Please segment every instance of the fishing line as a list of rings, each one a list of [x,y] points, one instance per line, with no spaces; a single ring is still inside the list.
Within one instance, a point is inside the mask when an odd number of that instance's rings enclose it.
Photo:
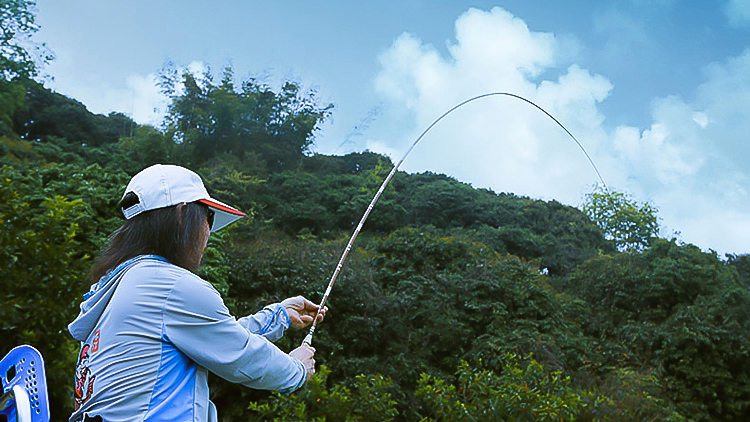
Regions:
[[[438,123],[444,118],[456,110],[471,102],[487,97],[494,96],[507,96],[521,100],[533,106],[542,112],[551,119],[569,135],[582,151],[595,171],[604,188],[605,192],[609,192],[606,184],[593,160],[575,136],[559,121],[553,116],[537,104],[521,96],[515,94],[504,92],[494,92],[480,95],[470,98],[454,106],[432,122],[419,136],[411,145],[404,155],[392,169],[383,182],[367,208],[342,254],[321,301],[316,316],[308,333],[301,344],[311,346],[313,337],[321,310],[323,310],[335,282],[352,247],[371,211],[400,166],[415,147],[428,132]]]

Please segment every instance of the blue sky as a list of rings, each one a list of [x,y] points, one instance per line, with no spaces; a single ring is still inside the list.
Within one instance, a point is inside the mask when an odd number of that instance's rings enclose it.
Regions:
[[[52,89],[77,99],[96,112],[122,111],[140,122],[158,124],[165,103],[152,82],[166,59],[193,69],[210,66],[215,73],[231,62],[238,78],[263,77],[272,85],[291,78],[316,91],[322,102],[335,104],[334,114],[317,136],[315,151],[331,154],[370,149],[399,158],[414,138],[430,121],[459,101],[484,92],[510,91],[535,101],[565,123],[589,151],[610,186],[659,207],[664,234],[723,253],[750,253],[750,106],[750,0],[499,1],[487,1],[272,2],[220,1],[209,4],[195,0],[143,1],[37,0],[39,32],[36,40],[45,42],[58,58],[46,68]],[[540,113],[512,100],[493,97],[470,105],[441,122],[405,162],[404,170],[445,172],[474,185],[578,206],[597,178],[576,146]]]

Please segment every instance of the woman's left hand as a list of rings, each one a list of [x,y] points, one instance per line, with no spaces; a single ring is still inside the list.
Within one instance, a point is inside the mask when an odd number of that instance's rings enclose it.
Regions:
[[[302,296],[297,296],[295,297],[286,299],[280,303],[286,310],[289,317],[292,328],[300,329],[309,326],[313,321],[318,311],[319,306],[312,302]],[[318,316],[318,324],[322,321],[325,314],[328,308],[324,307]]]

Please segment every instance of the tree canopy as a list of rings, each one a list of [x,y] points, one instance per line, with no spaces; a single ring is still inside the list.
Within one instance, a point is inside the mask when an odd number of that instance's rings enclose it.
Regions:
[[[35,2],[31,0],[0,0],[0,67],[1,71],[0,78],[4,80],[29,79],[37,76],[40,65],[45,63],[52,59],[51,53],[47,51],[44,45],[33,42],[30,38],[40,29],[35,21]]]
[[[652,239],[657,237],[659,229],[657,214],[658,210],[649,203],[639,203],[623,192],[609,191],[602,187],[599,187],[587,195],[583,210],[600,228],[608,239],[620,250],[641,250],[649,245]]]
[[[172,100],[167,118],[169,135],[189,150],[193,164],[202,164],[221,154],[243,157],[260,156],[270,171],[294,169],[312,144],[314,133],[329,115],[332,106],[319,106],[314,92],[302,93],[298,84],[291,82],[284,83],[279,92],[275,92],[269,87],[251,79],[242,83],[239,89],[235,88],[232,68],[226,68],[220,84],[215,84],[211,73],[194,74],[186,71],[179,80],[174,77],[176,71],[167,67],[162,73],[161,85],[164,92],[170,95]]]

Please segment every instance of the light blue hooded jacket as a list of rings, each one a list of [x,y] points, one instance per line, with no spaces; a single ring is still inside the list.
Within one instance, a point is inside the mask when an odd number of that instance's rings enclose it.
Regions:
[[[306,381],[306,372],[303,364],[280,350],[272,342],[282,337],[290,322],[285,309],[279,304],[269,305],[256,314],[238,320],[231,315],[213,286],[187,270],[171,264],[161,257],[151,255],[137,257],[124,263],[97,282],[84,297],[79,315],[69,326],[69,332],[82,343],[76,373],[75,395],[76,409],[69,421],[77,421],[86,416],[101,416],[104,421],[217,421],[216,409],[209,399],[207,376],[210,371],[229,381],[258,389],[291,392],[301,387]]]

